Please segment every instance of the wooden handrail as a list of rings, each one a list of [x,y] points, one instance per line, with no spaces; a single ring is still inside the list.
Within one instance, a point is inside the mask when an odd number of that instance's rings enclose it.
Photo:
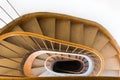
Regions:
[[[8,32],[13,28],[15,27],[13,26],[15,26],[30,19],[35,17],[48,18],[53,18],[54,17],[58,19],[65,19],[70,20],[74,22],[79,22],[83,23],[87,25],[90,25],[96,27],[109,38],[111,44],[114,46],[118,53],[119,56],[120,54],[120,48],[115,40],[109,32],[101,25],[93,21],[88,20],[84,19],[71,16],[63,14],[56,13],[44,12],[34,12],[36,13],[32,13],[24,15],[18,18],[13,22],[10,23],[3,28],[0,34],[0,35]]]
[[[68,45],[79,48],[87,50],[93,53],[99,57],[101,61],[102,66],[101,67],[99,72],[98,73],[99,76],[102,71],[103,71],[104,67],[104,59],[102,55],[100,55],[102,54],[98,52],[98,51],[86,46],[82,45],[69,42],[65,41],[52,38],[41,35],[33,33],[27,32],[21,32],[17,31],[19,32],[11,32],[0,36],[0,40],[3,40],[10,37],[15,36],[23,35],[24,36],[30,36],[34,37],[39,38],[50,41],[57,43],[61,43],[67,45]],[[34,55],[33,57],[31,57],[31,60],[34,59],[32,58],[37,56],[39,55],[38,54]],[[28,68],[26,68],[28,72],[29,74],[29,72]]]

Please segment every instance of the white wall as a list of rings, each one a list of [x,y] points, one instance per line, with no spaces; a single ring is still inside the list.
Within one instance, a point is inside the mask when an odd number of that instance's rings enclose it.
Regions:
[[[113,36],[117,41],[120,45],[120,32],[119,28],[120,22],[120,0],[9,0],[17,10],[20,14],[21,15],[28,13],[35,12],[53,12],[66,14],[78,17],[87,19],[98,22],[99,23],[103,25]],[[6,0],[0,0],[0,5],[6,9],[13,18],[16,18],[17,16],[14,12],[6,2]],[[0,18],[4,19],[7,23],[11,21],[7,15],[0,9]],[[3,27],[4,25],[5,24],[0,21],[0,27]]]

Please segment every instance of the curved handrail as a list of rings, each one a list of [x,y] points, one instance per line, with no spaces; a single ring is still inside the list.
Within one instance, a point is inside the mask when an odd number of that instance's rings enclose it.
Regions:
[[[99,72],[98,73],[99,76],[102,71],[103,71],[104,67],[104,59],[102,55],[100,55],[102,54],[98,52],[98,51],[86,46],[82,45],[69,42],[56,39],[48,37],[41,35],[33,33],[27,32],[11,32],[0,36],[0,40],[3,40],[10,37],[15,36],[21,35],[26,36],[32,36],[37,38],[46,39],[44,40],[49,40],[56,43],[62,43],[66,45],[69,45],[75,47],[84,49],[89,51],[93,53],[99,57],[101,61],[102,66],[101,67]],[[36,56],[35,54],[34,56]],[[27,71],[28,71],[28,70],[27,69]]]
[[[100,24],[93,21],[88,20],[86,19],[78,18],[76,17],[63,14],[56,13],[46,12],[34,12],[36,13],[32,13],[26,14],[16,19],[8,24],[4,27],[3,27],[1,32],[0,35],[3,34],[7,33],[8,32],[15,26],[23,22],[35,17],[48,18],[53,18],[54,17],[60,19],[65,19],[70,20],[75,22],[79,22],[89,25],[96,27],[109,38],[110,42],[115,48],[119,54],[117,55],[120,56],[120,48],[115,40],[109,32],[101,25]]]

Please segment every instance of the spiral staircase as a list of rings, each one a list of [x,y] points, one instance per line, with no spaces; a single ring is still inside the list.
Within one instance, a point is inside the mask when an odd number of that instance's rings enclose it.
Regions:
[[[119,63],[120,55],[120,51],[119,47],[116,42],[106,29],[105,29],[99,24],[92,21],[87,20],[70,16],[61,14],[42,12],[35,12],[37,13],[32,13],[24,15],[16,19],[8,24],[2,29],[1,28],[0,37],[0,77],[10,77],[8,78],[15,77],[46,77],[44,78],[51,77],[67,77],[71,76],[76,78],[80,76],[100,76],[119,77],[120,75],[120,61]]]

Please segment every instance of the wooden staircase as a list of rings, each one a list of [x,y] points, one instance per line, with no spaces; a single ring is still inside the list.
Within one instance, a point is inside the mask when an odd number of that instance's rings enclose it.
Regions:
[[[99,76],[116,76],[116,77],[120,76],[120,61],[119,63],[120,50],[117,44],[110,34],[100,25],[94,22],[74,17],[60,14],[50,13],[33,13],[25,15],[24,15],[12,22],[7,25],[2,29],[0,35],[1,33],[0,40],[1,38],[0,45],[0,76],[25,76],[23,68],[25,64],[26,59],[33,53],[40,50],[47,50],[68,52],[71,51],[70,53],[77,54],[81,53],[84,54],[86,50],[94,53],[98,52],[98,55],[102,55],[103,59],[101,58],[105,64],[100,66],[104,67],[104,69]],[[47,57],[43,55],[41,59],[39,55],[33,62],[34,67],[33,72],[35,72],[35,74],[39,73],[39,71],[43,72],[45,71],[44,67],[40,68],[38,67],[43,66],[42,64],[46,58]],[[70,47],[71,45],[69,44],[76,45],[80,45],[84,47],[77,49],[79,48]],[[4,33],[8,33],[10,37],[3,37],[7,34]],[[52,41],[52,40],[54,40],[59,42],[59,44]],[[41,39],[39,35],[43,35]],[[49,38],[43,38],[47,36]],[[9,33],[9,32],[14,32],[10,34]],[[52,55],[47,55],[48,57]],[[63,44],[67,44],[67,46],[65,45]],[[90,54],[86,54],[84,55],[88,55]],[[29,32],[31,33],[26,33]],[[13,35],[15,36],[10,36]],[[100,63],[95,63],[98,64]]]

